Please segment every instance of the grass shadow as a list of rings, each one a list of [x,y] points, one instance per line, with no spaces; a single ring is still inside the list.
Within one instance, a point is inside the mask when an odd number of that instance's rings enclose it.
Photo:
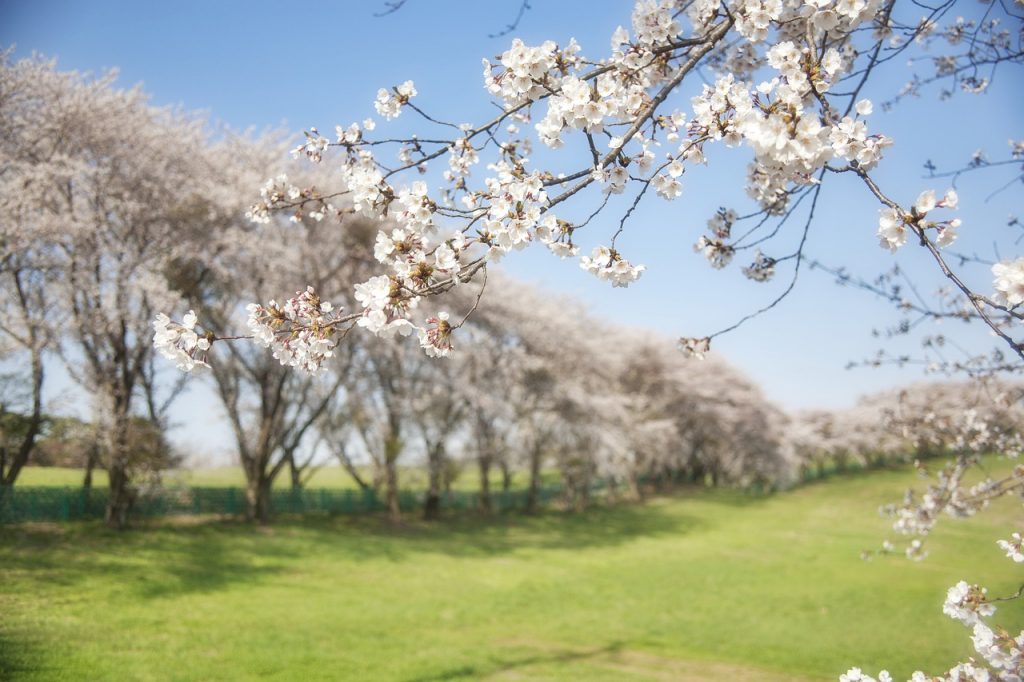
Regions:
[[[368,560],[383,558],[395,561],[408,560],[424,553],[461,557],[499,556],[525,551],[558,550],[582,551],[619,545],[642,538],[691,533],[706,526],[706,521],[679,513],[656,504],[596,506],[583,512],[546,511],[533,515],[510,513],[488,515],[459,513],[430,523],[409,515],[400,525],[379,516],[306,518],[299,522],[286,521],[279,526],[283,529],[296,527],[320,535],[327,546],[343,543],[347,557]]]
[[[406,682],[446,682],[450,680],[473,679],[480,679],[487,676],[509,673],[521,669],[541,665],[580,662],[617,653],[623,648],[623,643],[614,642],[605,646],[585,650],[573,649],[562,649],[548,652],[531,654],[494,662],[488,665],[466,665],[456,666],[434,674],[404,678]]]
[[[45,667],[41,663],[42,659],[42,644],[26,633],[7,632],[0,628],[0,680],[15,680],[31,674],[38,674],[45,671]]]
[[[23,525],[4,528],[0,540],[0,585],[16,581],[24,591],[37,586],[75,587],[99,573],[115,577],[117,593],[144,599],[174,598],[185,594],[215,592],[241,585],[260,583],[294,569],[296,560],[311,553],[337,556],[339,560],[406,562],[428,554],[470,558],[502,557],[516,553],[553,550],[584,551],[622,545],[639,539],[688,534],[708,529],[710,520],[685,513],[662,497],[635,504],[599,505],[579,513],[549,510],[533,515],[506,513],[488,515],[460,512],[429,523],[411,515],[397,525],[378,515],[357,515],[282,517],[269,527],[254,526],[235,519],[207,518],[164,519],[142,522],[128,531],[111,531],[98,522]],[[704,492],[698,497],[712,504],[750,504],[766,498]]]
[[[6,583],[16,578],[19,582],[72,587],[99,573],[116,577],[119,590],[130,591],[135,597],[152,598],[225,589],[235,583],[251,583],[274,575],[284,569],[279,550],[269,543],[260,542],[256,530],[237,522],[229,524],[200,524],[187,527],[140,527],[125,531],[110,531],[98,523],[51,524],[19,527],[0,539],[0,574]],[[242,531],[230,538],[232,525]]]

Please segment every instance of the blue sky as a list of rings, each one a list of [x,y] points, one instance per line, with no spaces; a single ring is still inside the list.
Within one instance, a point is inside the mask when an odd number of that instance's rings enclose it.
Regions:
[[[212,119],[237,129],[279,127],[297,132],[314,125],[324,131],[374,114],[372,103],[376,90],[413,78],[421,95],[416,102],[431,112],[456,121],[480,121],[494,110],[482,86],[480,59],[501,53],[515,35],[530,43],[577,38],[587,56],[602,57],[615,26],[629,24],[629,1],[535,0],[513,35],[490,38],[516,15],[520,0],[481,2],[410,0],[400,12],[375,18],[383,2],[201,2],[147,3],[120,1],[0,0],[0,45],[16,45],[16,57],[36,52],[59,58],[60,68],[99,72],[116,66],[123,86],[142,83],[155,104],[206,110]],[[708,167],[687,171],[683,196],[674,202],[648,200],[633,220],[621,245],[629,259],[649,267],[639,283],[627,289],[610,289],[569,262],[532,248],[505,260],[505,269],[522,278],[579,295],[599,315],[673,335],[698,336],[713,332],[770,300],[787,282],[787,269],[769,286],[748,283],[738,272],[741,262],[724,271],[712,271],[691,248],[717,206],[750,207],[743,199],[745,150],[716,150]],[[844,370],[846,362],[869,356],[880,344],[870,333],[899,319],[889,307],[864,293],[833,286],[828,275],[805,271],[795,293],[774,311],[719,339],[715,349],[760,382],[769,396],[787,407],[841,406],[852,403],[858,394],[921,378],[914,370]],[[876,174],[883,188],[907,204],[924,188],[946,189],[946,182],[922,179],[927,158],[941,167],[959,166],[978,148],[986,148],[994,159],[1005,155],[1007,137],[1024,137],[1018,99],[1024,82],[1019,73],[1005,71],[989,94],[940,102],[933,93],[869,118],[870,129],[891,135],[897,142]],[[895,258],[876,245],[877,207],[851,178],[832,178],[822,195],[822,208],[807,246],[810,256],[871,276],[891,266]],[[960,181],[963,227],[958,249],[991,257],[995,240],[1011,246],[1000,255],[1015,256],[1005,217],[1019,209],[1021,191],[1016,187],[985,202],[990,190],[1008,177],[989,170]],[[907,246],[897,257],[902,267],[917,275],[926,294],[940,284],[922,250]],[[912,73],[905,62],[893,61],[865,95],[877,101],[890,97]],[[595,224],[590,244],[608,240],[618,215]],[[967,344],[989,344],[984,331],[954,331]],[[781,239],[788,246],[798,237],[796,222]],[[983,269],[975,276],[987,291],[991,279]],[[412,122],[405,116],[396,123],[399,131]]]

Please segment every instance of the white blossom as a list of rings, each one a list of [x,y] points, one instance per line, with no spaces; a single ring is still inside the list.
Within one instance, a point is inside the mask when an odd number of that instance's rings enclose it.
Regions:
[[[596,275],[600,279],[610,281],[614,287],[625,287],[639,278],[646,268],[642,265],[632,265],[615,250],[604,246],[599,246],[594,248],[591,256],[585,256],[580,259],[581,268]]]
[[[1024,256],[1011,262],[1005,262],[997,263],[992,266],[991,271],[995,279],[993,284],[995,291],[993,298],[997,303],[1010,307],[1015,307],[1024,301]]]
[[[332,304],[322,301],[311,286],[304,291],[298,292],[282,304],[270,301],[266,306],[254,303],[247,305],[248,317],[247,324],[255,342],[271,349],[273,355],[281,364],[296,367],[312,374],[322,370],[324,360],[333,356],[335,325],[338,316]]]
[[[174,362],[181,371],[190,372],[197,368],[209,367],[206,361],[206,353],[211,345],[209,339],[204,336],[199,336],[195,330],[197,316],[191,309],[183,318],[181,323],[172,322],[169,317],[162,313],[157,314],[153,322],[154,333],[153,345],[162,356]]]

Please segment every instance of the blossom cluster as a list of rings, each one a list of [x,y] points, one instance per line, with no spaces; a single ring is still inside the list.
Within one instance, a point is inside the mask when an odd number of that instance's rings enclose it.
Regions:
[[[515,38],[508,49],[499,58],[500,67],[492,64],[488,59],[483,59],[483,71],[485,87],[492,95],[501,98],[507,106],[514,106],[538,99],[547,92],[551,72],[559,65],[565,66],[576,63],[575,56],[579,49],[574,40],[567,49],[561,51],[553,41],[546,41],[541,46],[532,47],[525,45],[522,40]]]
[[[731,262],[735,252],[734,247],[723,240],[719,238],[710,238],[707,236],[701,236],[693,247],[695,252],[702,253],[713,268],[717,269],[721,269],[725,267]]]
[[[926,220],[928,214],[937,208],[956,209],[958,204],[958,197],[955,191],[950,188],[941,199],[937,199],[934,190],[926,190],[920,194],[908,213],[894,207],[887,207],[880,209],[879,225],[877,233],[881,246],[894,252],[906,243],[908,227],[923,235],[926,230],[933,229],[937,232],[936,243],[940,248],[948,246],[956,240],[961,221],[957,218],[938,222]]]
[[[260,190],[260,201],[250,207],[246,214],[246,219],[259,224],[268,224],[275,212],[286,210],[291,211],[290,221],[299,222],[305,215],[318,222],[337,209],[313,188],[302,188],[290,182],[287,174],[281,174],[268,180]],[[318,162],[327,141],[319,137],[315,128],[311,130],[315,136],[309,137],[307,142],[292,152],[296,154],[305,153],[312,159]]]
[[[710,350],[710,338],[694,338],[682,337],[677,341],[677,346],[686,358],[703,359]]]
[[[994,277],[993,285],[995,290],[993,300],[997,303],[1012,308],[1024,303],[1024,256],[1013,261],[997,263],[992,266],[991,271]]]
[[[358,325],[379,336],[390,337],[397,333],[402,336],[408,336],[414,329],[412,323],[404,316],[406,312],[418,306],[419,298],[404,298],[400,281],[394,277],[379,275],[355,286],[355,298],[363,307],[363,313],[358,321]]]
[[[174,362],[180,370],[190,372],[196,368],[209,367],[206,361],[206,355],[211,345],[209,337],[199,335],[195,330],[197,316],[191,309],[183,318],[181,323],[172,322],[166,314],[158,313],[153,323],[154,333],[153,345],[162,356]]]
[[[580,264],[583,269],[594,274],[603,280],[610,281],[614,287],[625,287],[637,280],[646,268],[642,265],[633,265],[628,262],[614,249],[603,246],[596,246],[589,257],[585,256],[581,258]]]
[[[1002,540],[997,541],[997,545],[1006,552],[1007,557],[1018,563],[1024,562],[1024,540],[1019,532],[1014,532],[1011,537],[1011,540]]]
[[[956,664],[942,676],[932,677],[915,670],[909,682],[928,682],[935,679],[944,682],[980,682],[1021,680],[1024,673],[1024,631],[1014,637],[1002,628],[994,627],[985,621],[996,612],[996,607],[988,597],[986,589],[960,581],[948,590],[942,612],[971,629],[971,640],[978,659],[973,658]],[[839,677],[840,682],[876,682],[875,678],[858,668],[852,668]],[[889,682],[893,679],[888,672],[884,670],[878,674],[877,682]]]
[[[969,585],[964,581],[960,581],[949,589],[943,607],[944,614],[968,626],[972,626],[980,622],[982,618],[993,615],[995,611],[995,606],[986,601],[987,590],[976,585]]]
[[[1022,436],[1014,429],[1001,426],[979,415],[978,410],[966,409],[949,423],[938,424],[932,414],[914,422],[913,428],[924,434],[909,439],[912,444],[949,447],[958,456],[938,471],[934,479],[919,496],[911,490],[906,491],[902,504],[883,506],[882,512],[894,517],[893,529],[904,535],[927,536],[942,515],[962,518],[971,516],[988,506],[991,499],[1009,490],[1024,487],[1024,467],[1015,467],[1008,478],[1000,481],[987,477],[977,483],[967,484],[966,477],[969,469],[978,462],[981,455],[990,452],[1001,452],[1011,457],[1019,456],[1022,446]],[[907,549],[908,556],[915,559],[924,558],[923,544],[916,538]]]
[[[313,127],[309,130],[304,132],[305,142],[297,147],[292,152],[293,158],[297,158],[303,154],[311,161],[318,164],[322,159],[323,154],[331,142],[327,138],[322,136],[316,128]]]
[[[769,280],[775,275],[775,270],[776,260],[763,254],[760,249],[757,249],[752,263],[742,269],[743,274],[749,279],[760,282],[764,282]]]
[[[447,312],[441,311],[435,317],[427,318],[428,327],[417,330],[421,346],[429,357],[449,357],[453,349],[451,338],[453,328],[449,321],[449,316]]]
[[[299,368],[312,374],[317,372],[323,367],[323,361],[333,355],[335,328],[339,320],[338,313],[331,303],[321,300],[311,286],[304,291],[298,292],[282,304],[272,300],[266,305],[252,303],[247,306],[248,316],[247,325],[256,343],[272,350],[273,356],[283,364]]]
[[[374,103],[375,108],[378,113],[386,119],[390,120],[396,118],[400,115],[402,106],[408,103],[410,99],[418,94],[413,81],[408,80],[395,88],[392,93],[387,90],[382,88],[378,90],[377,97]]]
[[[809,2],[805,12],[779,2],[746,1],[734,5],[738,33],[755,42],[763,40],[770,27],[777,26],[783,39],[765,51],[765,60],[779,75],[755,87],[726,75],[693,101],[693,118],[678,110],[653,118],[652,90],[685,73],[683,63],[662,56],[682,34],[677,1],[644,0],[634,5],[631,32],[619,26],[611,38],[611,55],[601,63],[587,60],[575,40],[562,47],[550,41],[532,47],[516,39],[494,64],[484,59],[484,87],[503,103],[508,116],[527,122],[527,115],[517,113],[522,106],[546,99],[544,115],[534,126],[538,139],[551,148],[561,147],[572,130],[586,132],[596,161],[585,182],[595,182],[607,194],[619,194],[637,179],[667,201],[680,196],[686,164],[704,164],[703,144],[715,140],[748,144],[756,154],[749,176],[749,193],[772,211],[781,211],[788,200],[790,183],[805,184],[835,155],[850,159],[866,169],[874,165],[888,141],[884,136],[868,136],[864,122],[847,117],[833,125],[818,112],[816,99],[848,70],[852,54],[841,40],[818,55],[801,46],[802,34],[789,35],[785,26],[802,13],[812,15],[817,29],[838,35],[853,30],[872,15],[875,1]],[[375,255],[389,271],[358,286],[356,298],[365,306],[360,325],[376,333],[409,333],[422,328],[408,317],[420,299],[472,278],[469,266],[539,241],[562,258],[578,253],[571,237],[576,226],[551,214],[547,189],[552,176],[527,168],[528,139],[513,139],[499,145],[503,158],[490,164],[481,189],[469,187],[470,175],[483,147],[473,141],[482,130],[460,125],[463,135],[448,144],[447,183],[440,201],[430,199],[424,182],[403,188],[393,186],[363,138],[361,127],[338,128],[338,142],[347,151],[340,170],[354,211],[394,223],[377,236]],[[627,286],[644,272],[611,247],[599,246],[579,260],[581,267],[616,286]],[[441,239],[436,222],[437,211],[459,197],[477,232],[460,230]],[[417,91],[411,81],[390,90],[380,90],[374,108],[386,119],[394,118]],[[726,231],[696,244],[716,268],[728,264],[735,250]],[[714,3],[695,3],[687,13],[696,31],[724,35]],[[402,145],[399,156],[404,168],[424,169],[430,158],[415,139]],[[772,278],[778,261],[759,252],[742,272],[755,281]],[[324,141],[314,128],[300,152],[317,161]],[[662,165],[655,164],[657,147],[673,145]],[[857,105],[857,117],[871,113],[869,101]],[[608,139],[599,152],[593,142],[601,133]],[[509,125],[509,135],[519,134],[518,126]],[[630,127],[621,135],[614,126]]]

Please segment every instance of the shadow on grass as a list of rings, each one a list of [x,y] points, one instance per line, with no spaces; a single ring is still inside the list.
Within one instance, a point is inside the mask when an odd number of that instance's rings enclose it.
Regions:
[[[20,633],[16,635],[0,630],[0,680],[15,680],[30,674],[38,674],[44,672],[45,668],[42,664],[41,644],[31,637]],[[4,603],[0,601],[0,608]]]
[[[53,525],[15,528],[0,540],[0,582],[21,584],[21,590],[31,590],[33,583],[50,588],[54,586],[70,588],[99,574],[112,578],[117,592],[128,592],[137,597],[154,598],[190,593],[219,591],[235,583],[252,583],[284,570],[279,560],[280,550],[269,543],[258,542],[251,532],[241,537],[229,538],[228,526],[210,523],[188,527],[145,528],[119,532],[109,530],[96,522],[60,526]],[[234,523],[243,530],[253,530]]]
[[[642,538],[692,533],[706,525],[705,521],[658,503],[593,507],[582,513],[550,511],[535,515],[497,514],[490,516],[463,514],[428,523],[413,517],[397,525],[378,517],[305,519],[300,527],[322,535],[325,542],[341,547],[349,558],[371,560],[381,558],[400,561],[425,553],[474,558],[505,555],[519,552],[541,550],[561,550],[578,551],[616,546]]]
[[[645,504],[598,506],[581,513],[550,511],[532,516],[516,514],[479,515],[466,513],[429,523],[413,518],[396,525],[379,516],[308,516],[279,519],[269,527],[253,526],[237,520],[211,519],[166,520],[145,523],[125,532],[110,531],[98,523],[42,524],[6,527],[0,535],[0,584],[18,584],[20,589],[72,587],[98,574],[112,577],[113,597],[126,593],[139,598],[159,598],[218,591],[240,584],[257,584],[298,567],[305,557],[351,561],[412,561],[426,553],[469,558],[486,558],[539,550],[577,551],[614,546],[643,538],[693,533],[708,522],[681,513],[677,508],[657,501]]]
[[[605,646],[581,651],[569,649],[527,655],[494,662],[488,665],[466,665],[453,667],[435,674],[405,678],[406,682],[444,682],[450,680],[475,679],[508,673],[524,668],[539,665],[580,662],[616,653],[624,647],[621,643],[615,642]]]

